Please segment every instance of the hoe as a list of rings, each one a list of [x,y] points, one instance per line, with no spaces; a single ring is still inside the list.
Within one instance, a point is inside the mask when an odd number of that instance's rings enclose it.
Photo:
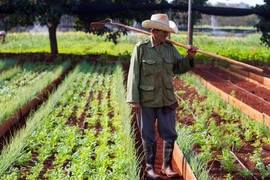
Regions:
[[[150,32],[145,31],[140,29],[134,28],[123,24],[111,22],[113,21],[110,19],[106,19],[101,21],[96,22],[92,22],[90,25],[90,30],[93,31],[97,31],[101,29],[106,25],[118,26],[126,29],[141,33],[146,35],[150,35]],[[238,65],[245,68],[259,72],[263,72],[263,69],[258,68],[241,62],[225,57],[208,52],[198,49],[197,52],[216,58],[220,59],[221,60],[226,61],[232,64]],[[188,49],[188,46],[177,42],[167,38],[166,41],[177,46],[179,46],[183,48]]]

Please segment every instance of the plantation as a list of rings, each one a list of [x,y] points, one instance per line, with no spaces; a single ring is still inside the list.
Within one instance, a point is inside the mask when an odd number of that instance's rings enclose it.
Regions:
[[[181,84],[185,85],[176,87],[179,100],[180,108],[178,112],[178,120],[180,123],[178,128],[179,133],[189,137],[184,142],[179,138],[178,143],[181,149],[187,154],[195,154],[194,160],[191,165],[195,171],[200,163],[201,165],[209,168],[209,177],[207,178],[205,171],[197,174],[198,179],[207,179],[212,176],[215,179],[225,177],[229,179],[233,178],[236,179],[247,178],[251,176],[264,179],[270,175],[269,162],[270,164],[269,153],[270,146],[269,137],[269,128],[254,121],[240,111],[236,109],[230,104],[226,103],[220,99],[218,95],[213,93],[208,90],[200,83],[196,77],[186,75],[181,77]]]
[[[13,114],[20,108],[21,108],[34,97],[38,95],[43,89],[55,79],[70,65],[70,61],[67,61],[61,65],[50,65],[48,66],[43,64],[33,63],[26,63],[20,67],[19,65],[2,72],[0,90],[1,88],[1,95],[0,107],[1,109],[0,124]]]
[[[193,44],[198,46],[200,49],[220,55],[233,59],[246,62],[250,61],[260,63],[269,63],[270,55],[268,48],[262,45],[260,41],[260,34],[249,34],[246,38],[240,37],[213,37],[206,34],[195,34],[193,40]],[[134,47],[134,45],[139,39],[143,39],[147,36],[135,33],[131,33],[127,36],[121,37],[116,45],[112,42],[105,41],[106,37],[101,37],[90,34],[79,32],[68,32],[66,33],[58,32],[58,46],[60,54],[70,54],[85,55],[94,54],[92,55],[101,54],[106,54],[116,56],[130,56]],[[12,33],[7,36],[8,43],[1,46],[0,53],[49,53],[50,51],[48,33]],[[181,33],[176,35],[172,34],[172,40],[185,44],[187,40],[187,35]],[[213,58],[199,53],[197,55],[197,59],[209,60]],[[180,52],[184,54],[185,53],[185,49],[177,47]]]
[[[83,179],[89,177],[93,179],[125,179],[126,176],[136,179],[137,171],[137,167],[130,120],[130,113],[128,107],[123,107],[120,112],[120,105],[123,100],[117,92],[124,90],[122,85],[116,82],[123,77],[119,65],[111,66],[90,65],[89,63],[83,62],[77,66],[68,76],[58,89],[52,94],[47,102],[43,104],[41,108],[29,117],[26,127],[19,132],[12,140],[11,144],[3,148],[0,160],[1,168],[0,172],[3,179],[18,179],[22,178],[31,179],[47,178],[52,179],[62,179],[66,177]]]
[[[59,55],[54,62],[47,62],[46,57],[49,52],[48,34],[44,33],[34,34],[25,33],[8,35],[7,44],[1,45],[0,78],[0,104],[1,110],[0,123],[4,122],[22,110],[27,103],[39,96],[55,79],[59,79],[59,84],[53,86],[46,98],[42,99],[42,103],[33,108],[22,117],[26,118],[25,124],[14,133],[2,149],[0,157],[0,179],[140,179],[143,159],[139,150],[135,132],[134,117],[129,106],[125,101],[126,95],[126,86],[125,81],[128,69],[130,55],[136,42],[145,37],[134,33],[121,38],[119,43],[115,45],[111,42],[106,42],[105,38],[78,32],[58,33]],[[194,73],[198,72],[199,68],[191,73],[174,77],[173,81],[179,105],[177,109],[177,125],[178,135],[177,144],[184,154],[196,178],[200,180],[213,179],[270,179],[270,138],[269,127],[262,122],[257,122],[232,105],[221,99],[220,95],[207,90]],[[266,47],[260,45],[259,34],[253,34],[243,38],[232,38],[213,37],[205,35],[195,35],[193,43],[201,49],[250,64],[254,64],[266,71],[269,63],[270,54]],[[236,84],[232,78],[226,79],[224,72],[214,70],[217,66],[226,64],[201,54],[196,54],[196,60],[202,65],[209,64],[213,67],[213,74],[219,77],[214,80],[217,86],[226,81]],[[172,36],[173,40],[182,43],[186,42],[186,35],[180,34]],[[241,92],[237,90],[227,93],[237,98]],[[267,94],[264,98],[265,104],[270,103]],[[260,94],[257,89],[252,88],[254,94]],[[177,48],[184,55],[186,50]],[[160,171],[160,165],[156,165],[157,171]],[[216,80],[224,78],[224,82]]]

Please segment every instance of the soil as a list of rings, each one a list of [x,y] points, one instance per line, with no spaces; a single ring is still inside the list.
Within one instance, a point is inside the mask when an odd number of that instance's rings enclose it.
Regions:
[[[193,72],[206,80],[213,85],[217,87],[227,93],[231,95],[234,90],[235,94],[235,97],[250,106],[257,110],[266,114],[269,114],[270,110],[269,102],[270,94],[268,89],[262,87],[231,75],[217,67],[207,65],[197,65]],[[252,146],[252,142],[248,142],[242,137],[242,141],[244,144],[242,148],[234,151],[234,152],[237,157],[249,170],[253,170],[254,177],[250,176],[248,179],[255,179],[254,176],[258,179],[262,179],[260,175],[256,169],[254,169],[254,164],[251,160],[247,158],[247,154],[253,152],[256,148]],[[185,100],[192,100],[197,94],[197,90],[194,88],[184,86],[184,82],[178,79],[176,79],[173,81],[176,92],[178,90],[182,90],[186,92],[181,98]],[[213,177],[213,179],[225,179],[226,172],[221,168],[221,164],[217,161],[213,161],[209,163],[209,175]],[[269,158],[264,157],[269,157],[270,153],[269,149],[270,145],[265,143],[263,146],[262,157],[265,158],[264,163],[266,165],[270,163]],[[190,115],[186,115],[184,119],[177,118],[177,121],[182,124],[190,125],[194,123],[194,118]],[[212,117],[214,117],[218,124],[223,120],[216,114],[212,114]],[[244,179],[235,173],[232,173],[233,179],[238,180]],[[264,71],[264,74],[260,73],[256,73],[264,76],[265,77],[269,77],[269,71]],[[205,97],[201,97],[197,99],[199,102],[204,101]],[[199,152],[199,148],[195,146],[193,150]],[[185,111],[184,109],[178,108],[177,111]],[[268,176],[264,179],[270,179],[270,176]],[[222,152],[217,152],[218,155]]]
[[[238,99],[242,101],[253,108],[259,111],[269,115],[270,111],[270,94],[268,89],[262,87],[252,83],[233,76],[217,67],[210,65],[198,65],[192,71],[223,91],[229,94],[233,95]],[[246,160],[246,154],[253,152],[255,148],[251,144],[250,142],[246,142],[243,138],[244,145],[241,149],[234,152],[238,159],[243,162],[246,167],[251,170],[254,168],[254,164],[252,161]],[[227,173],[221,168],[221,164],[217,161],[213,161],[209,163],[210,172],[209,170],[209,175],[213,177],[213,179],[224,179]],[[197,94],[197,90],[193,88],[186,88],[183,81],[176,79],[173,82],[175,89],[175,91],[180,90],[184,90],[186,93],[184,98],[188,99],[192,99],[193,95]],[[160,170],[162,165],[163,141],[158,135],[156,135],[157,141],[157,150],[156,165],[155,169],[160,175]],[[191,115],[187,115],[184,120],[178,117],[177,121],[182,124],[191,125],[194,121]],[[269,157],[270,153],[270,145],[263,145],[263,151],[264,157]],[[268,68],[262,73],[252,72],[266,77],[270,75]],[[254,177],[249,177],[248,179],[255,179],[255,176],[258,179],[262,179],[258,173],[255,169],[253,172],[254,173]],[[235,180],[239,180],[244,179],[237,174],[232,173]],[[218,115],[213,114],[217,122],[222,120]],[[174,162],[173,165],[174,170],[178,171],[181,176],[180,172],[176,167]],[[198,101],[202,101],[207,97],[201,97]],[[160,179],[169,179],[162,175]],[[145,164],[143,160],[142,172],[145,166]],[[199,152],[198,147],[195,147],[194,150]],[[178,108],[177,111],[183,111],[183,109]],[[269,164],[269,161],[265,161],[264,164]],[[140,140],[140,136],[137,135],[137,139]],[[139,149],[139,153],[141,153],[143,149]],[[270,177],[266,177],[265,179],[270,179]],[[183,179],[182,176],[178,179]]]
[[[220,89],[228,94],[235,96],[238,100],[240,100],[248,105],[253,108],[268,115],[270,115],[270,91],[267,89],[245,80],[241,79],[230,74],[216,67],[209,65],[208,66],[204,65],[198,65],[193,71],[193,72],[209,82],[213,85]],[[261,73],[253,72],[261,75],[265,77],[266,77],[270,76],[269,71],[264,71],[264,73]]]
[[[58,87],[58,86],[62,81],[67,74],[75,67],[75,64],[69,67],[63,72],[59,75],[59,77],[54,80],[46,87],[43,90],[37,97],[39,97],[38,103],[35,103],[35,107],[31,105],[31,101],[33,101],[36,99],[34,98],[30,101],[25,106],[21,108],[20,117],[16,123],[0,137],[0,152],[7,143],[9,143],[10,140],[13,135],[20,129],[24,127],[25,127],[27,118],[31,110],[32,111],[37,110],[42,103],[47,100],[49,93],[51,93],[53,89]],[[27,110],[23,112],[24,109],[26,109]],[[27,107],[31,107],[32,108],[27,108]],[[18,62],[21,63],[23,62]]]
[[[257,110],[266,114],[270,115],[270,105],[269,107],[270,95],[269,90],[266,89],[244,80],[240,79],[229,74],[216,67],[209,65],[197,65],[193,72],[198,75],[202,77],[220,89],[229,94],[234,94],[237,99],[241,100],[245,103]],[[175,90],[182,90],[186,91],[185,96],[181,98],[192,99],[193,94],[197,94],[196,89],[184,86],[184,82],[178,79],[173,80]],[[162,165],[163,141],[157,134],[156,136],[158,145],[157,143],[156,171],[160,174],[160,170]],[[220,163],[216,162],[211,162],[212,167],[209,173],[218,179],[225,179],[224,176],[226,173],[220,167]],[[255,149],[247,142],[245,142],[245,146],[240,150],[236,154],[239,159],[245,159],[245,155]],[[143,150],[142,150],[140,134],[137,128],[136,129],[136,135],[138,143],[135,145],[138,149],[138,156],[142,155]],[[193,118],[190,116],[186,116],[185,119],[176,119],[180,123],[189,125],[193,123]],[[69,124],[71,125],[77,125],[83,128],[87,128],[83,122],[84,117],[82,117],[80,123],[81,124],[73,124],[74,120],[70,119]],[[270,151],[270,146],[265,144],[264,148],[264,155],[269,157]],[[53,157],[47,160],[48,164],[44,164],[44,170],[51,168],[51,162]],[[144,179],[143,175],[143,171],[145,166],[145,162],[143,159],[142,164],[141,175],[141,179]],[[270,72],[267,68],[262,75],[266,77],[270,77]],[[128,67],[128,63],[122,63],[127,77]],[[246,160],[245,165],[250,168],[254,167],[254,164]],[[175,163],[173,161],[173,167],[180,175],[180,171],[176,167]],[[161,175],[161,179],[170,179],[165,176]],[[136,126],[136,120],[134,117],[133,121],[135,128]],[[235,176],[236,180],[241,179],[239,176]],[[18,126],[24,125],[26,121],[24,121]],[[201,97],[200,101],[203,101],[205,97]],[[183,109],[178,108],[177,111],[183,111]],[[216,116],[215,119],[220,120],[218,116]],[[198,151],[197,146],[193,150]],[[2,138],[2,144],[4,141],[3,136]],[[181,177],[177,179],[184,179]],[[261,179],[259,176],[257,179]],[[265,162],[269,164],[270,162]]]
[[[161,170],[163,162],[163,140],[158,136],[160,135],[156,134],[157,146],[156,158],[155,165],[155,170],[160,176],[161,177],[157,179],[160,180],[164,180],[171,179],[161,173]],[[134,115],[133,119],[133,123],[135,128],[136,138],[137,142],[136,147],[138,151],[138,155],[140,156],[143,155],[143,151],[142,144],[141,136],[136,122],[136,118]],[[181,171],[177,168],[176,164],[173,160],[172,164],[175,171],[178,172],[179,176],[178,178],[173,178],[176,180],[184,180],[184,179],[181,175]],[[141,180],[146,179],[148,179],[144,177],[145,162],[145,159],[142,160],[140,178]],[[158,132],[157,129],[157,123],[156,126],[156,132]]]

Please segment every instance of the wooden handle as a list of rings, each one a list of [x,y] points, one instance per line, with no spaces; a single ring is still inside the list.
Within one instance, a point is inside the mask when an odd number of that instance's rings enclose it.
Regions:
[[[216,58],[229,62],[229,63],[238,65],[258,72],[263,72],[263,69],[258,68],[241,62],[225,57],[215,54],[205,51],[198,49],[197,52]],[[146,31],[135,28],[121,24],[117,23],[112,23],[114,24],[125,28],[131,30],[148,35],[152,34],[151,33]],[[166,39],[166,41],[178,46],[179,46],[183,48],[188,49],[188,46],[177,42],[170,39]]]
[[[197,52],[216,58],[218,58],[218,59],[226,61],[232,64],[234,64],[250,69],[260,72],[263,72],[263,69],[258,68],[241,62],[225,57],[215,54],[205,51],[198,49]],[[166,39],[166,41],[178,46],[182,47],[186,49],[188,49],[188,46],[171,40],[170,39]]]
[[[252,66],[248,64],[237,61],[234,60],[226,57],[221,56],[216,54],[212,54],[212,53],[201,50],[197,50],[197,52],[213,57],[218,58],[218,59],[226,61],[232,64],[235,64],[243,67],[249,69],[259,72],[263,72],[263,69],[258,68],[254,66]]]

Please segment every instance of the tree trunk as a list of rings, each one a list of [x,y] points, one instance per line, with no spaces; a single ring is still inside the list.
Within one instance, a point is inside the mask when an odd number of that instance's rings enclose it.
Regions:
[[[48,24],[49,38],[50,40],[51,54],[54,58],[55,57],[59,54],[58,53],[57,38],[56,33],[57,27],[59,23],[60,17],[56,19],[52,24]]]

